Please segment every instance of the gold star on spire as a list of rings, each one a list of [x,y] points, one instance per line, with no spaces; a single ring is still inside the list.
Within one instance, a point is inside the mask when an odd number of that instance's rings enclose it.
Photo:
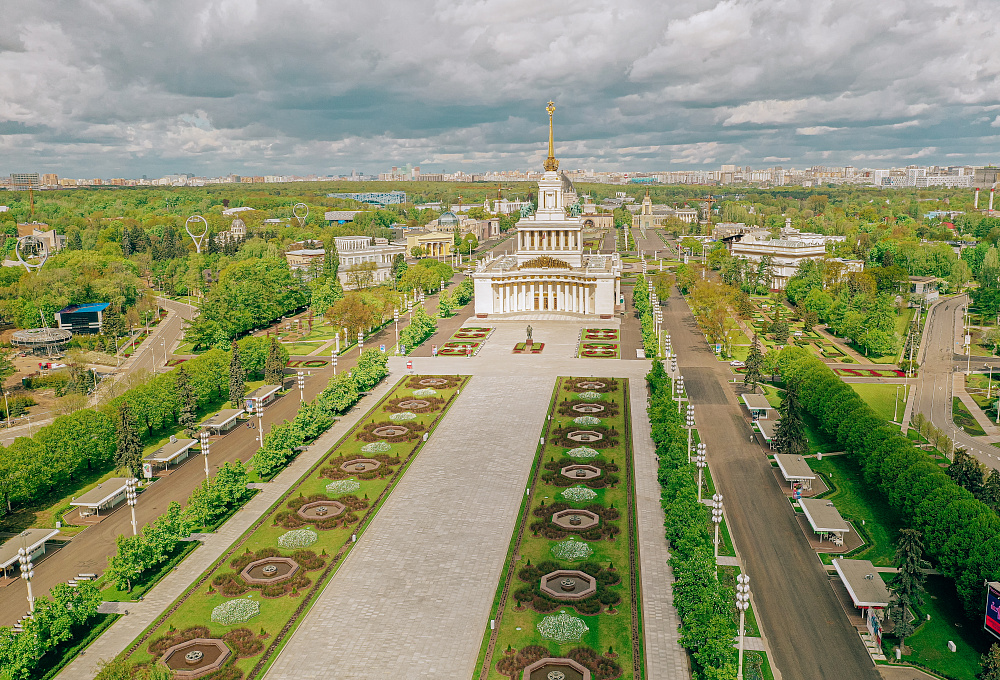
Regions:
[[[559,166],[559,162],[554,156],[553,114],[555,110],[555,103],[551,100],[547,103],[546,110],[549,116],[549,137],[548,156],[543,166],[546,171],[557,171]]]

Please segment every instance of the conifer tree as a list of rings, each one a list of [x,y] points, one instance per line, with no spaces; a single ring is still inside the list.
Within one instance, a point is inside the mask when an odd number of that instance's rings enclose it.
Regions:
[[[267,356],[265,362],[265,380],[268,384],[275,385],[279,385],[283,383],[283,367],[280,356],[278,344],[275,338],[271,336]]]
[[[245,371],[243,367],[237,343],[233,340],[231,348],[231,359],[229,371],[229,390],[230,402],[234,408],[240,408],[240,404],[244,401],[246,391],[245,384]]]
[[[752,391],[755,392],[758,384],[762,381],[762,377],[763,357],[757,336],[755,334],[745,365],[744,385],[750,386]]]
[[[116,466],[127,471],[133,477],[138,477],[141,470],[143,448],[128,402],[123,402],[119,407],[117,429],[117,441],[115,457]]]
[[[1000,680],[1000,644],[993,643],[988,652],[981,657],[981,662],[982,670],[977,677],[981,680]]]
[[[197,427],[196,416],[197,403],[195,395],[190,383],[190,377],[182,365],[176,369],[175,380],[175,384],[180,407],[178,423],[188,435],[192,437]]]
[[[779,452],[789,454],[799,454],[806,450],[808,445],[801,413],[801,405],[797,396],[797,389],[794,383],[789,383],[781,404],[778,409],[781,417],[776,427],[774,439],[775,447]]]
[[[923,603],[922,594],[925,577],[923,570],[931,565],[923,558],[924,550],[921,533],[914,529],[901,529],[895,557],[896,564],[898,571],[893,577],[890,584],[893,591],[908,603],[919,604]]]

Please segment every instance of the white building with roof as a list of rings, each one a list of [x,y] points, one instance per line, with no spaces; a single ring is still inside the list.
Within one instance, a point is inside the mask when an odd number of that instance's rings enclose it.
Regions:
[[[560,312],[611,318],[621,302],[621,260],[617,254],[585,256],[583,245],[583,221],[577,214],[568,214],[566,201],[576,202],[576,193],[567,177],[558,173],[558,163],[553,154],[552,117],[554,106],[550,103],[548,110],[550,118],[549,155],[544,165],[545,173],[538,183],[538,209],[535,214],[522,217],[515,226],[514,252],[489,260],[481,260],[474,275],[476,315],[481,318],[497,315],[542,312]]]
[[[345,289],[356,287],[360,279],[356,273],[363,263],[374,263],[370,284],[377,284],[392,280],[392,263],[397,255],[405,255],[406,249],[404,245],[391,244],[386,238],[374,238],[367,236],[344,236],[334,238],[339,258],[338,278]],[[363,278],[367,281],[367,273]]]
[[[754,233],[748,233],[738,240],[729,241],[729,249],[732,256],[742,258],[758,264],[765,257],[770,257],[772,280],[769,287],[776,290],[785,288],[789,279],[794,276],[802,262],[812,259],[823,259],[826,254],[825,245],[821,242],[808,243],[800,240],[774,239],[759,239]]]

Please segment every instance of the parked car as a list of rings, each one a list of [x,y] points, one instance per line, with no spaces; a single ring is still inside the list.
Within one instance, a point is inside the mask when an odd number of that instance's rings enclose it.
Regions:
[[[730,366],[736,368],[740,368],[745,367],[745,363],[743,361],[737,360],[733,360],[730,362]]]

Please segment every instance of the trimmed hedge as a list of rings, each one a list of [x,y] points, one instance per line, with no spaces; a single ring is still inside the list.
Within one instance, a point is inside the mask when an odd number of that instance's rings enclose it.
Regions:
[[[644,351],[648,358],[653,358],[659,355],[658,344],[645,275],[640,274],[636,276],[636,281],[633,291],[633,305],[639,314]]]
[[[684,422],[672,397],[667,374],[660,361],[654,361],[652,369],[647,376],[650,398],[648,410],[656,452],[659,459],[658,479],[662,487],[661,501],[665,514],[666,537],[671,547],[670,563],[675,579],[673,586],[674,602],[682,621],[680,643],[691,653],[694,680],[718,680],[735,677],[737,669],[737,652],[732,643],[738,633],[735,617],[735,594],[733,589],[722,584],[715,577],[714,549],[708,508],[697,500],[697,477],[694,466],[688,462]]]
[[[989,507],[957,484],[934,462],[895,427],[876,415],[852,388],[843,382],[821,361],[803,348],[787,347],[778,357],[783,377],[798,384],[803,407],[816,418],[823,433],[838,443],[859,465],[867,482],[877,488],[910,525],[923,533],[926,553],[936,561],[941,572],[954,580],[966,611],[972,617],[981,616],[984,599],[983,580],[1000,580],[1000,517]]]

